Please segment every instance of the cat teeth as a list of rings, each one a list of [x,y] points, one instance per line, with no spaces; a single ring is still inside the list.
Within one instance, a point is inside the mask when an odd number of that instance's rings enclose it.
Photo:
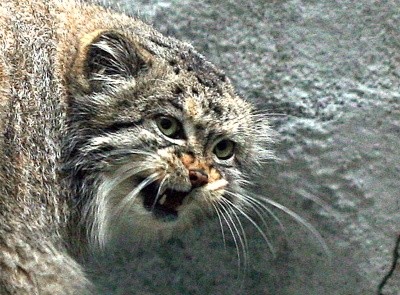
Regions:
[[[160,204],[163,205],[164,205],[165,201],[166,201],[167,195],[165,194],[163,195],[162,196],[159,201]]]

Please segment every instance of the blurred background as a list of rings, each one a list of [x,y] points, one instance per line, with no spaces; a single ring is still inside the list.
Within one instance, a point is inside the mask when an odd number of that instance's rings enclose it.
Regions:
[[[290,208],[316,228],[330,249],[330,258],[316,237],[286,214],[271,208],[283,223],[286,234],[273,218],[268,218],[268,235],[274,249],[274,255],[252,224],[243,220],[248,242],[248,262],[246,268],[242,256],[239,263],[234,240],[225,228],[225,247],[217,218],[177,238],[149,246],[128,240],[122,241],[111,250],[90,262],[91,273],[102,294],[245,294],[306,295],[400,294],[400,264],[378,291],[379,286],[393,265],[395,242],[400,232],[400,4],[399,0],[387,1],[276,0],[248,1],[228,0],[200,1],[188,0],[140,1],[114,0],[102,4],[139,17],[165,34],[193,44],[195,48],[229,75],[241,95],[271,113],[271,123],[280,135],[275,148],[280,161],[267,164],[257,192]]]

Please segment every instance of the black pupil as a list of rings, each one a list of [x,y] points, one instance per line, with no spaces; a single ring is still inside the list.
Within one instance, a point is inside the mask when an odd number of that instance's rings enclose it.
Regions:
[[[167,130],[171,128],[173,124],[172,122],[173,121],[167,118],[162,118],[160,122],[160,125],[162,128]]]
[[[227,148],[228,144],[226,140],[223,141],[220,142],[220,144],[219,142],[217,146],[220,151],[223,151]]]

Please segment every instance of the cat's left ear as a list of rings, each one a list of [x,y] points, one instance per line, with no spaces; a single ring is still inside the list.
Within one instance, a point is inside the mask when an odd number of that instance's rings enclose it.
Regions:
[[[129,39],[119,32],[113,31],[96,31],[86,35],[82,38],[80,47],[74,65],[73,73],[77,79],[80,86],[84,92],[100,91],[106,87],[138,76],[144,73],[151,64],[151,54],[137,43]]]

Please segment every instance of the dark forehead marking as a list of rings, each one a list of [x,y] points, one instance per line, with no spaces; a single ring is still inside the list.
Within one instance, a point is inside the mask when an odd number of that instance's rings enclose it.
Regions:
[[[219,116],[221,116],[223,113],[223,108],[220,103],[214,102],[216,103],[210,103],[210,109],[211,109]]]
[[[178,109],[182,111],[183,109],[183,105],[184,103],[181,97],[172,97],[172,98],[168,100],[171,105]]]
[[[218,97],[214,97],[214,99],[207,99],[203,100],[201,104],[203,109],[206,110],[212,111],[213,112],[217,115],[219,116],[223,115],[224,111],[224,108],[226,108],[226,106],[224,107],[218,99]]]
[[[173,69],[173,70],[177,75],[181,73],[181,70],[185,70],[192,73],[197,80],[199,84],[205,87],[214,89],[218,94],[223,95],[224,84],[229,81],[228,80],[224,72],[219,69],[209,62],[204,59],[204,57],[189,46],[185,44],[167,37],[156,35],[150,36],[141,36],[148,40],[141,45],[156,56],[158,56],[166,60]]]
[[[188,72],[193,72],[197,79],[199,83],[207,87],[211,88],[215,88],[219,89],[220,84],[226,81],[226,77],[224,73],[213,65],[205,60],[202,56],[191,49],[187,49],[189,50],[181,51],[179,54],[181,62]]]

